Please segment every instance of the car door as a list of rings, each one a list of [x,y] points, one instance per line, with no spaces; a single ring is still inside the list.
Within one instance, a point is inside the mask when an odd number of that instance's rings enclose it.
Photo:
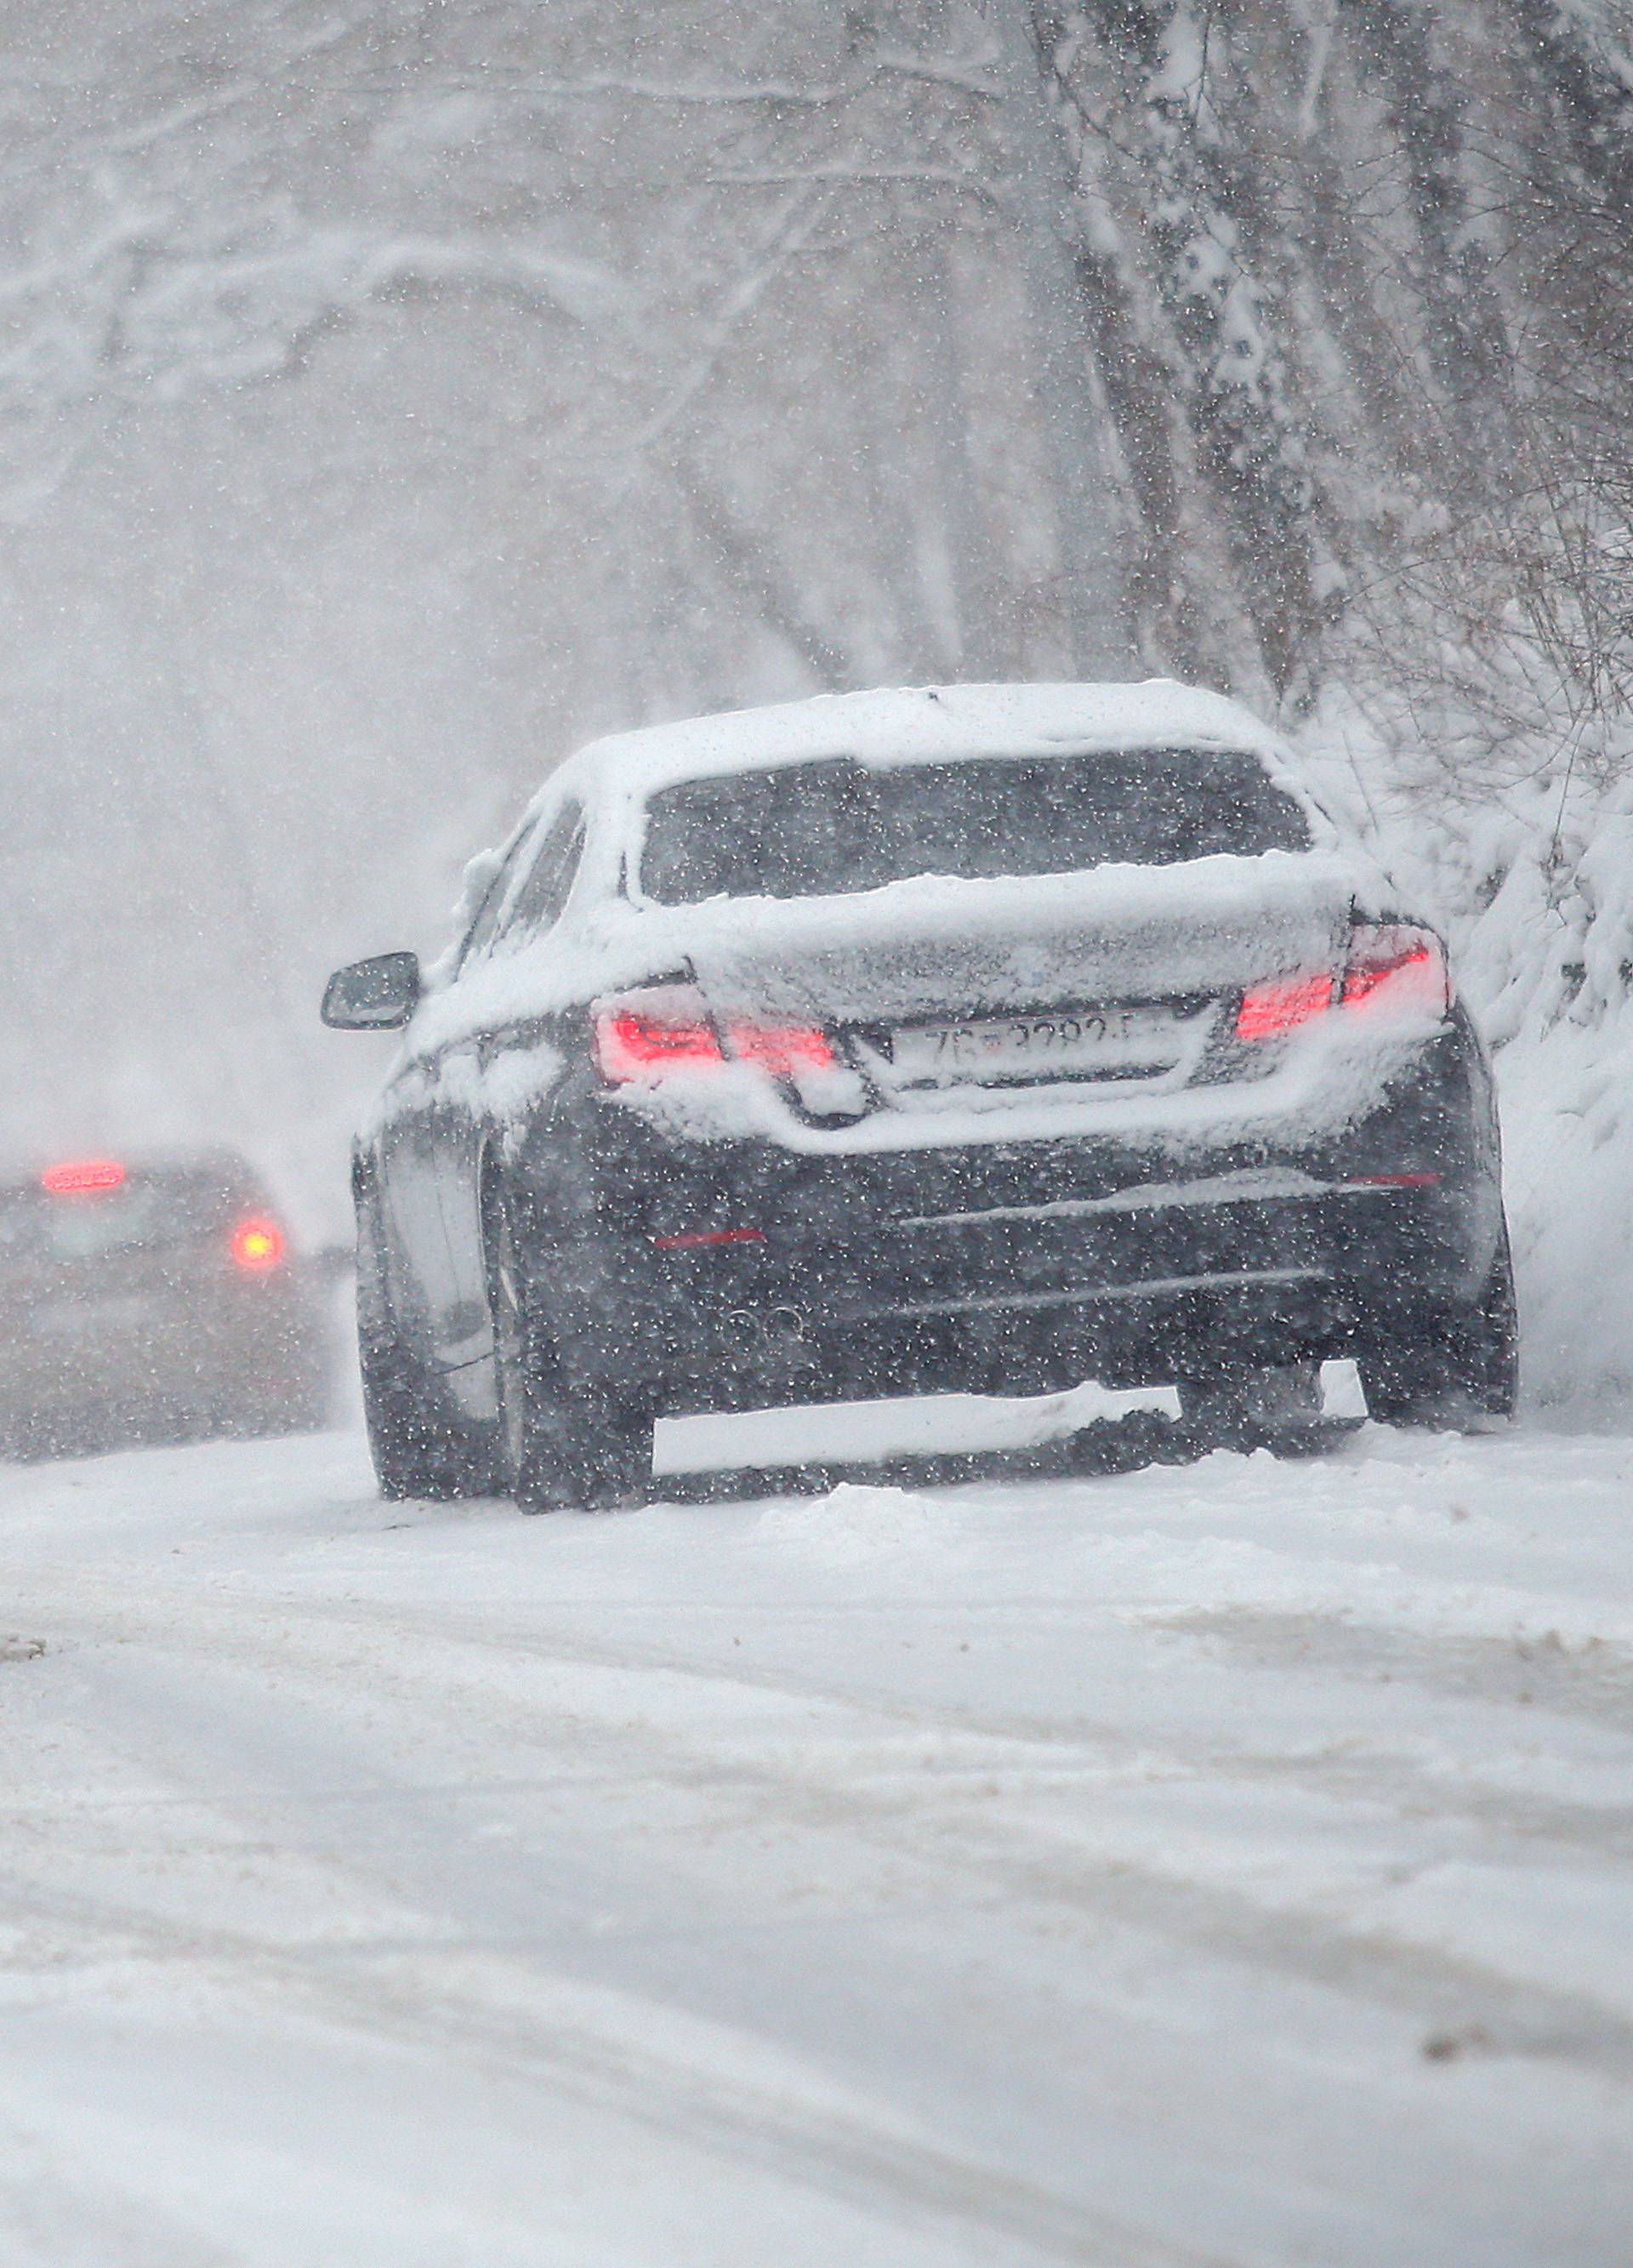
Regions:
[[[455,1102],[457,1071],[450,1076],[450,1061],[460,1050],[418,1046],[413,1023],[407,1031],[404,1054],[388,1086],[373,1150],[374,1240],[384,1270],[386,1292],[397,1328],[408,1333],[426,1358],[445,1367],[459,1363],[470,1320],[460,1315],[461,1279],[448,1219],[443,1156],[446,1140],[445,1121]],[[503,852],[455,954],[451,985],[456,986],[482,964],[498,932],[500,917],[548,820],[541,815],[520,826]]]
[[[526,1020],[510,1014],[484,1025],[445,1050],[437,1067],[437,1104],[430,1115],[429,1130],[446,1273],[432,1317],[433,1359],[448,1373],[452,1391],[470,1416],[489,1417],[497,1408],[483,1213],[483,1176],[488,1149],[498,1131],[489,1076],[503,1061],[538,1045]],[[558,923],[578,871],[586,831],[583,807],[574,798],[541,821],[479,956],[489,963],[538,944]]]

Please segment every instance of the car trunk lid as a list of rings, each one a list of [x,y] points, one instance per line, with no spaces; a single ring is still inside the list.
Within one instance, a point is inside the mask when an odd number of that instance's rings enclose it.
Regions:
[[[1354,881],[1337,858],[1273,853],[1252,859],[1222,857],[1160,869],[1106,868],[1089,874],[982,882],[927,878],[842,900],[761,901],[688,909],[686,954],[709,1007],[726,1023],[758,1019],[821,1029],[886,1101],[967,1085],[1031,1086],[1067,1079],[1182,1081],[1198,1066],[1226,1007],[1252,985],[1291,971],[1337,967],[1349,924]]]

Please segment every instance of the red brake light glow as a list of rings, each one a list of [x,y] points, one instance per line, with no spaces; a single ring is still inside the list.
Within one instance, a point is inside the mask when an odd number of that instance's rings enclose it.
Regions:
[[[1276,980],[1252,988],[1244,994],[1237,1019],[1235,1031],[1238,1041],[1254,1042],[1282,1035],[1324,1014],[1331,1005],[1335,983],[1330,972],[1314,976],[1297,976]]]
[[[725,1060],[719,1041],[710,1023],[702,1020],[682,1021],[644,1013],[630,1009],[619,1009],[597,1014],[594,1025],[595,1052],[602,1076],[614,1085],[656,1079],[673,1071],[717,1065]]]
[[[40,1176],[40,1188],[52,1196],[74,1196],[105,1193],[121,1187],[128,1178],[125,1165],[114,1160],[93,1159],[68,1161],[47,1168]]]
[[[765,1027],[733,1023],[729,1035],[732,1053],[739,1059],[759,1064],[782,1077],[801,1068],[825,1070],[833,1068],[836,1061],[833,1047],[826,1034],[818,1027]]]
[[[728,1027],[725,1046],[713,1024],[700,1012],[691,1015],[654,1013],[626,1004],[598,1012],[593,1027],[596,1060],[602,1077],[614,1085],[654,1080],[673,1073],[719,1068],[731,1059],[757,1065],[781,1078],[805,1069],[831,1069],[836,1062],[832,1044],[820,1027],[733,1022]]]
[[[240,1222],[232,1233],[230,1248],[232,1258],[239,1268],[250,1272],[266,1272],[276,1268],[283,1260],[287,1243],[281,1227],[268,1219],[256,1218]]]
[[[1326,1014],[1334,1005],[1352,1015],[1438,1020],[1451,1006],[1450,982],[1444,950],[1432,932],[1406,925],[1364,925],[1355,928],[1342,978],[1336,983],[1331,972],[1294,974],[1249,988],[1243,995],[1234,1032],[1239,1042],[1254,1042],[1277,1038]]]
[[[1358,929],[1354,934],[1342,990],[1342,1005],[1348,1010],[1368,1013],[1375,1010],[1404,1014],[1444,1015],[1450,1005],[1450,986],[1445,955],[1438,940],[1430,932],[1403,925]]]

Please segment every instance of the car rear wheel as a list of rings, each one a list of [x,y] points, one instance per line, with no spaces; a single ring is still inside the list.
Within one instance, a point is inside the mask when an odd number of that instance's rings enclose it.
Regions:
[[[529,1271],[507,1207],[499,1200],[490,1209],[489,1264],[501,1430],[513,1498],[524,1512],[630,1508],[646,1501],[651,1492],[654,1414],[648,1403],[621,1391],[614,1381],[570,1364],[545,1286]]]
[[[1469,1430],[1513,1415],[1519,1389],[1519,1331],[1511,1250],[1505,1233],[1481,1298],[1470,1305],[1424,1317],[1417,1329],[1392,1333],[1359,1357],[1358,1366],[1370,1413],[1379,1423]]]
[[[445,1388],[402,1340],[386,1307],[378,1261],[368,1247],[366,1234],[359,1241],[358,1325],[362,1395],[366,1431],[380,1492],[386,1499],[442,1501],[500,1492],[504,1479],[494,1429],[465,1416],[452,1405]]]

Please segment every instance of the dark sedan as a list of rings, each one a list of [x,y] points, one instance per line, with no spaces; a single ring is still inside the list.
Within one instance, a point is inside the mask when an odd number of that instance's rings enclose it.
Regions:
[[[406,954],[352,965],[330,981],[325,1018],[346,1028],[408,1027],[405,1046],[355,1164],[364,1388],[379,1481],[390,1495],[509,1490],[528,1506],[635,1501],[646,1487],[659,1414],[862,1395],[1176,1382],[1189,1418],[1239,1435],[1313,1415],[1322,1359],[1354,1357],[1375,1417],[1460,1424],[1506,1414],[1515,1397],[1515,1322],[1490,1075],[1441,944],[1316,806],[1284,745],[1234,703],[1161,682],[1144,686],[966,687],[846,696],[660,727],[595,745],[555,773],[501,855],[477,863],[456,945],[428,975]]]

